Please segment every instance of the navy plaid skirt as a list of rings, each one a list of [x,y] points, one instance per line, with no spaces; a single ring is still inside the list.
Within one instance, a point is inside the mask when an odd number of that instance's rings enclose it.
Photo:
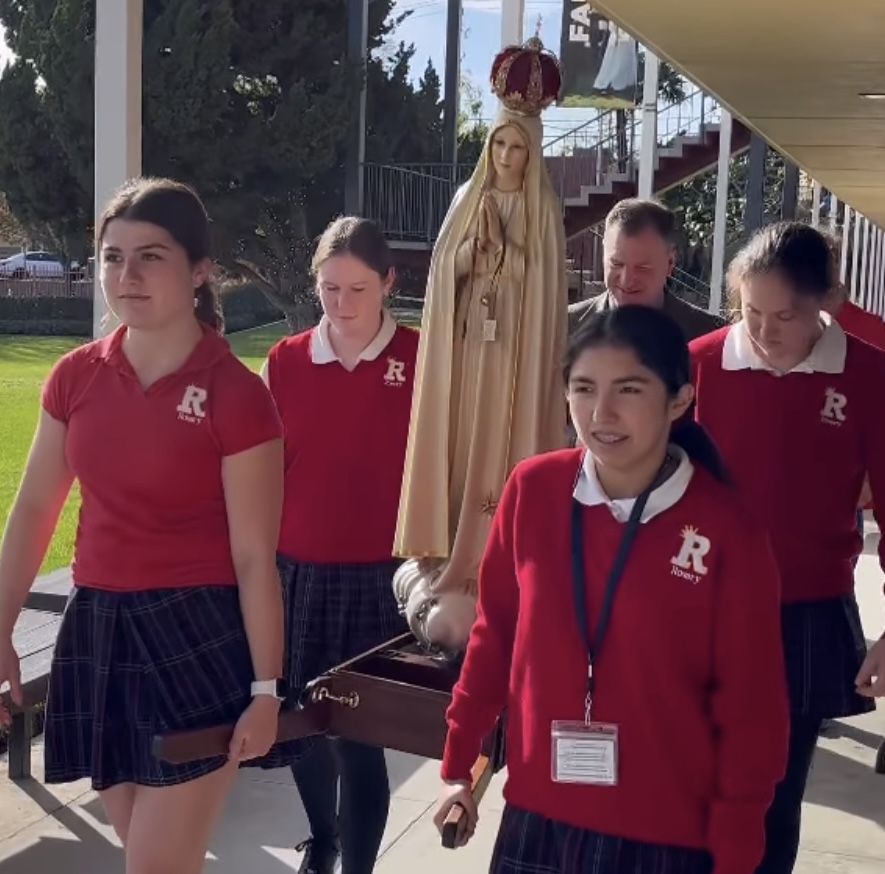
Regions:
[[[283,707],[294,707],[307,684],[334,667],[408,631],[408,625],[399,611],[392,587],[393,575],[401,562],[396,560],[367,564],[321,564],[301,563],[279,556],[278,564],[282,581],[286,624],[286,646],[285,665],[292,698]],[[264,759],[256,760],[257,765],[267,768],[289,765],[309,750],[314,738],[279,743]]]
[[[839,598],[789,604],[782,607],[782,633],[788,686],[792,712],[816,719],[830,719],[859,715],[876,710],[874,701],[856,694],[855,679],[867,651],[856,598],[852,594]]]
[[[553,821],[537,814],[506,805],[489,869],[489,874],[712,874],[713,857],[706,850],[651,844],[602,834]]]
[[[178,765],[166,763],[151,755],[152,736],[169,731],[203,728],[236,721],[251,701],[252,663],[236,586],[204,586],[131,592],[112,592],[83,587],[74,589],[63,616],[51,667],[44,732],[46,783],[64,783],[91,776],[93,789],[102,790],[123,782],[152,786],[172,785],[201,777],[226,765],[227,757],[215,757]]]

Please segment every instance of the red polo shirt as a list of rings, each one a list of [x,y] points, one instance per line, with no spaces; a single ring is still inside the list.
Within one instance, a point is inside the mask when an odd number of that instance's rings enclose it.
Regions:
[[[850,334],[885,352],[885,322],[878,316],[865,310],[847,299],[834,317],[846,333]]]
[[[222,459],[281,437],[281,426],[272,400],[263,382],[234,356],[225,340],[208,329],[182,368],[143,389],[121,347],[125,326],[105,338],[78,348],[57,361],[43,389],[42,406],[51,417],[67,425],[66,450],[68,465],[79,482],[82,497],[72,570],[75,584],[109,590],[138,590],[213,584],[235,585],[222,477]]]

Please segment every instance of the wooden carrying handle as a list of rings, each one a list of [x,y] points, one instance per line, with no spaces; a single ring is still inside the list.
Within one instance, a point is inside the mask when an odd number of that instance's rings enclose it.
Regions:
[[[200,759],[228,755],[234,725],[221,725],[205,729],[189,731],[184,731],[154,736],[152,743],[152,752],[155,758],[173,764],[183,764]]]
[[[460,803],[456,803],[451,808],[443,824],[441,838],[443,847],[449,849],[457,849],[462,843],[468,824],[467,812]],[[471,771],[471,794],[475,803],[479,805],[492,778],[494,771],[492,762],[488,756],[482,755],[476,761]]]
[[[152,743],[152,753],[158,759],[174,764],[182,764],[201,759],[227,755],[234,730],[234,724],[225,724],[203,729],[175,732],[154,736]],[[323,718],[326,708],[322,705],[311,704],[283,712],[279,715],[276,743],[300,739],[323,733],[324,729]]]
[[[467,821],[466,810],[459,802],[452,806],[443,824],[442,835],[442,847],[449,849],[456,849],[461,845],[467,826]]]

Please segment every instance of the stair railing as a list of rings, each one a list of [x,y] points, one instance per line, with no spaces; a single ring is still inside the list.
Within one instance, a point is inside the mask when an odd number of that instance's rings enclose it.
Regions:
[[[643,112],[638,108],[634,110],[608,110],[570,131],[547,142],[544,147],[551,179],[566,207],[570,199],[583,197],[582,188],[598,188],[603,192],[610,189],[610,184],[619,181],[635,181],[642,144]],[[684,79],[685,95],[674,101],[659,99],[657,118],[657,140],[660,149],[672,146],[678,137],[702,139],[707,128],[719,121],[720,109],[718,102],[692,83]]]
[[[567,133],[545,139],[544,153],[551,182],[565,208],[569,203],[586,202],[587,189],[609,190],[616,181],[635,181],[642,137],[642,111],[603,110]],[[473,170],[472,165],[432,163],[389,165],[365,163],[365,214],[380,223],[391,238],[424,245],[433,243],[456,189],[468,179]],[[686,94],[677,101],[659,100],[658,117],[658,140],[667,146],[678,136],[702,137],[706,127],[718,119],[719,105],[695,85],[686,82]]]

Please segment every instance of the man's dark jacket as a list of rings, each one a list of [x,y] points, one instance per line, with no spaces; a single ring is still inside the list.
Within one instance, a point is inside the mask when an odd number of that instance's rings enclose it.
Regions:
[[[665,291],[663,310],[674,319],[682,329],[687,342],[724,326],[727,321],[679,298],[669,291]],[[611,309],[617,305],[609,291],[599,295],[570,305],[568,311],[569,334],[573,333],[584,318],[592,314]]]

